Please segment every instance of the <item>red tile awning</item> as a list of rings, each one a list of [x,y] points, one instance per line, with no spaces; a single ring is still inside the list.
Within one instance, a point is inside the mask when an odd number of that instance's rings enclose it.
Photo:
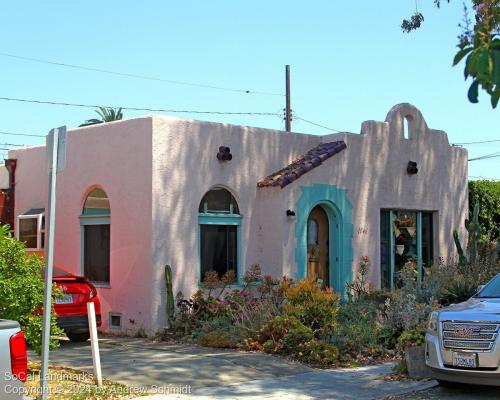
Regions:
[[[257,184],[258,187],[274,187],[278,186],[282,188],[294,181],[306,173],[322,164],[325,160],[342,151],[347,147],[345,141],[337,141],[333,142],[323,143],[308,151],[306,154],[284,168],[268,176]]]

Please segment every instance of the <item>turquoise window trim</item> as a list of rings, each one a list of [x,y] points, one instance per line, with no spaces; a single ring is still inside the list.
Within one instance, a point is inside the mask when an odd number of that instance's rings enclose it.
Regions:
[[[303,186],[301,195],[296,204],[296,222],[295,226],[296,246],[295,252],[296,270],[296,279],[302,279],[307,277],[307,222],[310,213],[315,206],[321,205],[327,214],[329,221],[329,267],[330,287],[344,296],[346,295],[346,283],[352,282],[352,264],[353,258],[352,241],[353,235],[352,212],[352,204],[348,198],[346,189],[339,189],[335,185],[315,184],[311,186]]]
[[[196,280],[199,288],[202,286],[201,277],[201,225],[228,225],[237,226],[237,278],[237,282],[231,285],[228,285],[228,288],[237,288],[242,286],[243,282],[242,280],[243,276],[242,238],[242,216],[238,214],[223,214],[199,213],[198,218],[198,267],[196,273]]]
[[[395,234],[393,226],[395,218],[394,212],[398,209],[390,209],[389,212],[390,216],[389,220],[390,246],[390,289],[394,291],[395,275]],[[415,211],[417,219],[416,220],[417,249],[417,267],[419,279],[422,280],[423,278],[423,272],[422,249],[422,217],[423,211]]]
[[[199,225],[241,225],[241,215],[237,214],[221,214],[199,213],[198,219]]]
[[[422,280],[423,276],[422,255],[422,212],[418,210],[417,215],[417,258],[418,272],[419,280]]]
[[[395,242],[394,221],[395,219],[393,210],[390,210],[389,224],[390,244],[390,289],[394,291],[394,282],[395,262]]]

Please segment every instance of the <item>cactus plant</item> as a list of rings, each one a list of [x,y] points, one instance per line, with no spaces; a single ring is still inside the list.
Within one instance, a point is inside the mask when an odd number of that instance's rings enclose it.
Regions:
[[[175,308],[173,291],[172,280],[172,271],[170,265],[165,265],[165,272],[166,292],[167,296],[166,297],[166,309],[167,317],[169,324],[170,324],[174,316]]]
[[[453,237],[459,258],[459,265],[463,267],[463,266],[467,265],[468,261],[466,257],[459,239],[458,233],[455,229],[453,232]]]
[[[453,233],[453,238],[456,246],[459,257],[459,265],[463,267],[467,265],[475,265],[477,259],[478,249],[478,242],[481,235],[481,226],[478,221],[479,213],[479,204],[475,204],[473,211],[472,220],[465,220],[465,226],[468,232],[468,242],[467,247],[469,254],[468,260],[458,237],[458,233],[455,229]]]

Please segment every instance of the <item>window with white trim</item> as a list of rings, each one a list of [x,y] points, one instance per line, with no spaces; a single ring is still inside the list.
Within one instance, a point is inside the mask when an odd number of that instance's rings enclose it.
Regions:
[[[44,249],[45,245],[45,212],[44,208],[40,208],[36,209],[30,209],[17,217],[17,221],[16,238],[25,243],[27,250],[39,251]]]

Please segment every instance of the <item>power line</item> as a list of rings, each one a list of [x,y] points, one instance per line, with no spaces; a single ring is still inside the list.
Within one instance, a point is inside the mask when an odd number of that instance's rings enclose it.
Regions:
[[[202,114],[229,115],[241,115],[264,116],[280,116],[276,113],[264,112],[242,112],[220,111],[211,111],[189,110],[161,109],[134,107],[105,106],[107,108],[121,108],[122,110],[137,111],[159,112],[172,113]],[[24,99],[20,98],[0,97],[0,100],[9,101],[28,103],[64,106],[76,107],[91,108],[95,109],[103,106],[75,103],[59,102],[42,100]]]
[[[333,131],[338,133],[342,131],[334,129],[323,125],[310,121],[303,118],[295,115],[294,118],[310,124],[312,125],[326,129],[330,131]]]
[[[470,142],[456,143],[451,144],[453,145],[465,145],[482,144],[487,143],[500,142],[500,138],[499,140],[490,140],[480,141]]]
[[[20,147],[24,147],[27,145],[23,144],[19,144],[5,143],[0,143],[0,145],[7,146]]]
[[[45,137],[45,135],[36,134],[32,134],[16,132],[10,132],[0,131],[0,134],[7,135],[16,136],[33,137]]]
[[[493,153],[486,155],[474,158],[468,160],[469,162],[472,161],[482,160],[487,159],[500,157],[500,152],[495,152],[497,153]]]
[[[481,176],[470,176],[469,174],[468,178],[470,178],[480,180],[485,180],[496,181],[500,181],[500,178],[489,178]]]
[[[266,95],[275,96],[284,96],[284,94],[280,93],[261,91],[257,91],[224,87],[213,85],[167,79],[137,74],[128,73],[97,68],[65,63],[41,59],[16,55],[7,53],[0,52],[0,56],[8,57],[21,60],[34,62],[82,70],[102,73],[119,76],[167,83],[188,86],[225,91],[248,94]]]

